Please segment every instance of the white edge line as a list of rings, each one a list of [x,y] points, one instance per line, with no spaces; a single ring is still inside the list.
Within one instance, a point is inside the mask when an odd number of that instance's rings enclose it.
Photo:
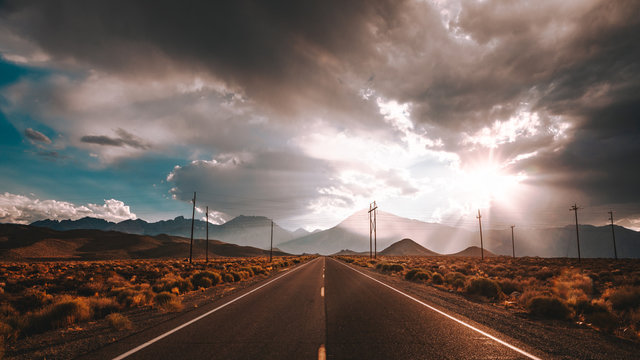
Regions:
[[[265,283],[246,293],[215,308],[185,323],[134,348],[112,359],[115,360],[121,360],[137,352],[162,339],[190,325],[215,312],[240,299],[248,295],[293,272],[309,264],[314,261],[310,261],[283,274]]]
[[[374,281],[416,302],[458,323],[491,339],[533,360],[542,360],[542,359],[531,354],[494,336],[487,333],[471,325],[432,306],[427,304],[420,300],[397,289],[374,278],[339,261],[335,260],[342,265]]]

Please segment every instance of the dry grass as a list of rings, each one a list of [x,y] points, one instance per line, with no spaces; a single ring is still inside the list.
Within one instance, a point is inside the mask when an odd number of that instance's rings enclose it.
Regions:
[[[120,312],[135,308],[157,309],[162,312],[178,311],[182,309],[181,296],[188,292],[220,285],[226,282],[242,281],[257,276],[263,276],[278,270],[310,259],[311,257],[290,258],[279,257],[269,264],[266,258],[223,258],[190,264],[180,260],[129,260],[107,261],[71,261],[28,263],[24,262],[0,263],[0,341],[2,345],[30,335],[60,328],[66,328],[85,321],[105,319],[115,329],[126,329],[131,327],[130,321]]]
[[[362,256],[342,256],[341,260],[361,266],[376,269],[390,276],[394,276],[457,292],[493,303],[515,308],[528,313],[535,318],[548,318],[568,320],[586,324],[595,329],[635,340],[640,340],[640,261],[631,259],[616,260],[606,259],[583,259],[580,264],[574,259],[516,258],[504,257],[488,258],[483,261],[478,258],[437,256],[433,257],[408,256],[404,257],[381,257],[375,260]]]
[[[112,313],[105,317],[111,327],[116,330],[127,330],[132,329],[133,325],[132,323],[126,316],[119,313]]]

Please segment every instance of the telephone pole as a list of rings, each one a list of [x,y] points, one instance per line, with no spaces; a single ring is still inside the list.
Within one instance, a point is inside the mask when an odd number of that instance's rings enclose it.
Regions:
[[[579,238],[579,230],[578,223],[577,210],[580,209],[577,205],[578,204],[574,204],[570,209],[570,211],[574,211],[575,215],[576,231],[577,241],[578,259],[580,263],[581,261],[580,245]]]
[[[377,206],[375,200],[370,206],[369,211],[370,237],[370,258],[372,257],[371,254],[372,233],[373,233],[374,245],[374,253],[373,257],[377,259],[377,232],[376,227],[377,223],[376,220]]]
[[[514,229],[515,225],[511,225],[512,244],[512,245],[513,258],[515,258],[515,253],[514,236]]]
[[[209,244],[208,231],[208,224],[209,226],[208,217],[208,206],[206,206],[206,262],[208,263]]]
[[[196,199],[196,192],[194,192],[193,202],[192,217],[191,231],[190,242],[190,248],[189,259],[189,263],[192,263],[192,254],[193,242],[194,222],[195,211]]]
[[[613,215],[613,211],[609,211],[610,218],[611,224],[612,233],[614,250],[615,259],[618,260],[617,250],[616,245],[615,235],[614,224]]]
[[[479,208],[477,217],[479,221],[479,227],[481,246],[481,257],[483,261],[484,259],[483,240],[482,233],[482,229],[481,218],[482,218]]]
[[[273,220],[271,220],[271,226],[270,249],[269,262],[272,262],[273,246]]]

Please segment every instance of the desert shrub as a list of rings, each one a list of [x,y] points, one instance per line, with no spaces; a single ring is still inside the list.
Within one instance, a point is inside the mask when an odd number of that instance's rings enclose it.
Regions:
[[[89,303],[86,298],[73,298],[65,297],[49,306],[35,313],[31,314],[27,317],[27,324],[24,332],[28,334],[38,333],[57,328],[67,327],[81,321],[90,319],[90,310]]]
[[[237,271],[237,273],[240,277],[240,279],[247,279],[251,277],[252,276],[250,272],[240,270],[242,271]]]
[[[243,272],[245,272],[249,274],[248,277],[251,277],[255,275],[251,267],[242,267],[238,269],[238,271]]]
[[[444,283],[444,278],[440,273],[434,272],[431,277],[431,281],[433,284],[440,285]]]
[[[224,281],[227,282],[234,282],[235,280],[234,276],[232,274],[228,273],[224,273],[222,276]]]
[[[132,323],[126,316],[119,313],[110,313],[106,318],[109,324],[113,329],[118,330],[127,330],[132,328]]]
[[[154,305],[159,309],[163,311],[170,312],[182,310],[182,306],[180,298],[174,294],[167,292],[161,292],[154,297]]]
[[[123,307],[127,308],[141,306],[150,305],[153,295],[150,289],[130,288],[116,288],[112,289],[109,293],[110,296],[114,296],[117,302]]]
[[[254,274],[258,275],[259,274],[264,274],[267,272],[260,266],[251,266],[251,268]],[[218,275],[219,277],[219,274]]]
[[[45,292],[37,289],[32,288],[30,289],[26,289],[20,297],[13,302],[13,305],[18,311],[23,312],[31,311],[40,309],[49,304],[53,301],[53,297]]]
[[[509,295],[516,291],[518,292],[522,292],[523,288],[521,283],[517,281],[509,279],[505,279],[498,282],[503,293]]]
[[[555,275],[554,272],[546,267],[543,267],[543,268],[537,271],[534,275],[535,278],[542,281],[547,280],[547,279],[552,277]]]
[[[611,304],[612,308],[619,311],[631,310],[640,307],[640,287],[622,287],[617,289],[613,289],[604,295],[608,295],[608,299]]]
[[[547,318],[556,319],[565,319],[569,318],[571,314],[571,310],[567,304],[562,300],[556,297],[546,296],[541,296],[534,297],[527,303],[527,309],[531,315]]]
[[[453,271],[455,272],[450,272],[445,275],[445,282],[451,285],[452,287],[457,288],[464,288],[466,279],[466,277],[463,273],[457,272]]]
[[[102,318],[111,313],[118,311],[121,305],[113,298],[98,297],[94,297],[89,299],[89,304],[93,318]]]
[[[384,272],[400,272],[404,270],[403,266],[399,264],[379,263],[376,266],[376,268]]]
[[[413,270],[409,270],[405,275],[405,279],[408,280],[413,280],[414,276],[421,270],[417,269],[411,269]]]
[[[567,300],[571,303],[575,303],[580,300],[588,299],[588,295],[591,295],[593,291],[593,280],[588,276],[580,273],[574,270],[575,271],[565,271],[552,281],[552,290],[555,295],[563,299]]]
[[[475,278],[470,281],[466,289],[467,293],[475,295],[480,295],[492,299],[498,299],[501,293],[501,289],[497,282],[487,278]]]
[[[81,296],[94,296],[102,291],[104,291],[104,286],[101,284],[97,282],[89,282],[80,286],[77,290],[77,294]]]
[[[240,273],[236,272],[237,271],[233,271],[229,273],[233,276],[233,281],[236,282],[240,281],[242,279]]]
[[[205,289],[210,287],[213,285],[211,280],[210,278],[202,277],[192,277],[191,282],[194,288],[205,288]]]
[[[405,278],[406,280],[415,281],[426,281],[430,278],[429,274],[425,272],[420,269],[413,269],[411,270],[405,274]]]

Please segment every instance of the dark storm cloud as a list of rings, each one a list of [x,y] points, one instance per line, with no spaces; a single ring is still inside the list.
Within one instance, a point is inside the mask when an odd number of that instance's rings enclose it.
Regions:
[[[157,76],[174,67],[210,72],[232,87],[237,87],[247,95],[282,111],[292,111],[315,102],[346,109],[354,106],[341,88],[341,74],[366,68],[375,51],[375,38],[397,21],[396,9],[401,2],[380,0],[376,1],[255,1],[199,2],[197,6],[189,6],[173,1],[15,1],[5,5],[2,17],[19,33],[35,42],[57,60],[69,59],[111,72],[126,73],[130,76]],[[360,80],[364,83],[372,72],[366,71]]]
[[[490,150],[464,142],[465,136],[526,111],[540,115],[539,133],[502,143],[494,150],[510,160],[528,152],[537,154],[514,164],[510,169],[528,172],[535,183],[582,191],[602,203],[640,201],[640,170],[633,166],[640,155],[640,44],[640,1],[478,1],[442,2],[444,8],[427,1],[360,1],[252,1],[202,2],[192,8],[168,1],[6,1],[0,16],[7,28],[38,45],[57,62],[80,65],[129,79],[161,77],[172,70],[203,72],[223,81],[230,90],[259,104],[258,113],[269,107],[300,122],[322,117],[340,129],[361,125],[384,125],[375,102],[363,100],[357,90],[367,89],[375,97],[411,104],[411,119],[427,129],[429,137],[443,139],[443,149],[459,154],[463,162],[483,157]],[[144,149],[150,146],[136,137],[85,135],[81,141],[95,144]],[[199,176],[188,182],[176,180],[190,171],[216,178],[227,176],[220,166],[203,163],[186,166],[175,172],[175,184],[197,183]],[[251,176],[263,175],[247,165],[234,171],[247,187],[228,188],[238,194],[252,186]],[[306,200],[320,187],[328,185],[330,176],[315,174],[324,182],[300,181],[310,188],[296,188]],[[551,129],[560,122],[571,125],[566,135],[556,137]],[[285,178],[271,177],[275,184]],[[224,178],[235,186],[234,178]],[[226,136],[228,142],[237,138]]]
[[[149,149],[151,146],[143,140],[128,132],[122,129],[116,130],[117,138],[107,136],[103,135],[86,135],[81,137],[81,142],[106,146],[122,147],[127,146],[138,149],[143,150]]]
[[[24,135],[29,139],[36,142],[48,144],[51,144],[52,142],[49,137],[38,131],[31,129],[32,128],[28,128],[24,131]]]

